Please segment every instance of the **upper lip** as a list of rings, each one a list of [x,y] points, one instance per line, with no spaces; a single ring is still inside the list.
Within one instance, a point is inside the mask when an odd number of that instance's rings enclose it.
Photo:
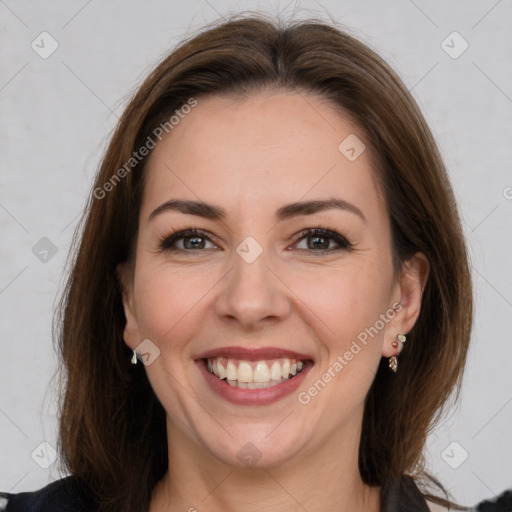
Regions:
[[[207,351],[199,355],[196,359],[210,359],[218,357],[222,357],[246,360],[258,360],[282,358],[287,358],[301,360],[313,360],[313,358],[309,355],[275,347],[250,348],[239,346],[228,346]]]

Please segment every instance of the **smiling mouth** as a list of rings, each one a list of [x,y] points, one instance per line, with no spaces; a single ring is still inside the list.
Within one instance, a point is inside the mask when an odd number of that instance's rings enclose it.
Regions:
[[[223,380],[232,387],[236,387],[244,389],[261,389],[274,386],[292,379],[303,370],[308,361],[289,358],[280,358],[268,360],[247,360],[223,357],[209,358],[203,359],[209,372],[219,379]]]

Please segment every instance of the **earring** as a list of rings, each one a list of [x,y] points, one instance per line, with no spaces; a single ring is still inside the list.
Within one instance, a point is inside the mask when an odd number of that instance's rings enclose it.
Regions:
[[[395,373],[397,372],[398,366],[398,360],[397,356],[393,356],[389,358],[389,368]],[[402,334],[398,334],[397,337],[397,341],[393,341],[391,344],[393,348],[398,348],[399,344],[399,342],[404,343],[405,343],[406,339],[406,336]]]
[[[137,354],[135,350],[133,350],[133,354],[131,359],[131,363],[134,365],[137,364]]]

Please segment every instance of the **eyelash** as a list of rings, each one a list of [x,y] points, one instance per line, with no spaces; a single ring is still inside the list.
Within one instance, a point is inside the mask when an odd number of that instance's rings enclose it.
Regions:
[[[325,250],[317,249],[298,249],[299,251],[319,255],[328,253],[339,250],[351,251],[353,246],[345,237],[334,231],[319,226],[314,228],[308,228],[301,231],[295,236],[295,244],[305,238],[312,237],[318,237],[327,238],[332,240],[340,247],[334,248],[330,248]],[[196,251],[193,249],[180,249],[172,247],[175,242],[182,239],[198,237],[209,241],[213,243],[209,236],[204,232],[189,226],[188,228],[172,232],[167,234],[159,240],[159,247],[161,251],[170,251],[191,252]],[[206,250],[204,249],[196,249],[199,250]]]
[[[318,226],[319,227],[305,229],[298,233],[295,238],[295,243],[296,243],[305,238],[312,237],[319,237],[333,240],[340,247],[323,250],[315,249],[307,250],[309,249],[298,249],[301,251],[309,252],[314,254],[327,253],[339,250],[345,250],[349,251],[352,249],[352,245],[345,237],[338,233],[329,229]]]

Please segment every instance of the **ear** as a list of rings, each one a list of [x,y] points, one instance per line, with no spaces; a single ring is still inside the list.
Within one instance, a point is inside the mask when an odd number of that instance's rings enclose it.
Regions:
[[[124,262],[117,265],[116,270],[116,274],[120,284],[122,293],[122,300],[126,321],[123,338],[128,347],[133,350],[137,347],[140,341],[139,329],[134,301],[134,282],[133,278],[134,270],[132,264]]]
[[[398,311],[386,330],[386,335],[383,345],[383,349],[382,353],[384,357],[390,357],[397,354],[397,349],[393,348],[391,344],[396,338],[398,334],[406,334],[411,331],[421,311],[422,298],[429,274],[430,267],[427,257],[422,253],[418,252],[410,259],[403,264],[401,272],[393,291],[394,304],[398,303],[400,307],[394,309]],[[402,347],[402,343],[399,343],[399,351]]]

